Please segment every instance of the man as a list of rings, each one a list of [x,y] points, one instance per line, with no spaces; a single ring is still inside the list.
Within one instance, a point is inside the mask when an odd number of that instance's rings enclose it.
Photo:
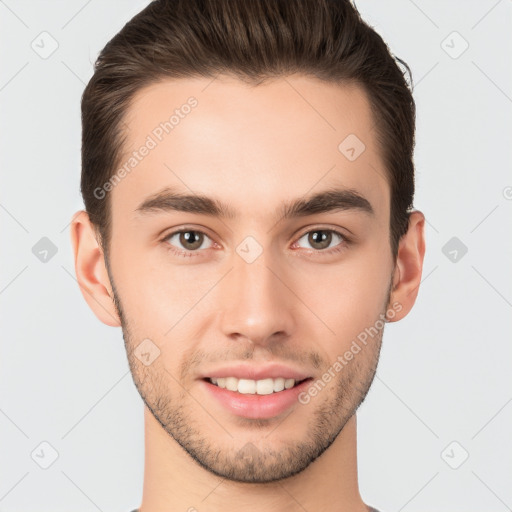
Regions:
[[[414,175],[413,159],[415,107],[407,82],[382,39],[362,21],[352,4],[344,0],[166,0],[152,2],[103,48],[82,99],[82,191],[86,210],[75,214],[71,230],[77,278],[86,301],[102,323],[121,326],[133,379],[145,404],[145,472],[141,512],[186,511],[289,511],[362,512],[374,509],[364,503],[358,491],[356,448],[356,410],[366,397],[376,371],[385,322],[401,320],[411,309],[418,294],[425,248],[423,214],[413,209]]]

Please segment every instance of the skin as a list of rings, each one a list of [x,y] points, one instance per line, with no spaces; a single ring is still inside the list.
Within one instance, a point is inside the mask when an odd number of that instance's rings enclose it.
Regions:
[[[246,361],[258,365],[277,360],[319,379],[362,332],[391,310],[393,322],[406,316],[414,304],[420,284],[424,253],[424,215],[414,210],[394,261],[389,242],[390,192],[376,140],[368,99],[358,86],[337,86],[296,74],[252,88],[233,78],[167,80],[140,90],[127,113],[127,152],[140,147],[154,128],[192,95],[199,103],[111,192],[112,234],[108,265],[85,211],[75,213],[71,229],[77,278],[86,302],[103,323],[122,328],[133,379],[145,403],[145,465],[142,512],[178,510],[219,511],[368,511],[357,489],[356,413],[373,381],[381,346],[382,328],[307,404],[295,403],[286,412],[266,420],[241,418],[210,398],[199,377],[220,364]],[[282,220],[276,214],[281,204],[333,187],[354,189],[372,204],[374,215],[358,210],[341,210]],[[221,219],[202,214],[167,211],[136,213],[137,206],[164,187],[214,197],[226,203],[237,213],[237,218]],[[349,161],[337,148],[346,135],[355,133],[367,148],[355,161]],[[248,235],[260,243],[262,254],[250,264],[235,251]],[[134,355],[139,344],[148,337],[161,353],[148,367]],[[333,234],[323,253],[310,235],[318,230],[337,230],[351,237],[351,243]],[[201,247],[195,249],[178,235],[162,240],[183,227],[205,233]],[[169,245],[193,255],[182,257],[169,250]],[[343,244],[339,253],[325,253]]]

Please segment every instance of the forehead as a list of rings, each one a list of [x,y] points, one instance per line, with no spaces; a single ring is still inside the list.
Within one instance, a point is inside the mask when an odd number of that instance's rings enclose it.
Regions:
[[[299,75],[292,75],[254,86],[229,77],[164,80],[141,89],[134,97],[124,119],[126,136],[120,168],[125,166],[125,176],[112,191],[113,206],[121,204],[126,211],[135,209],[142,199],[166,187],[213,197],[229,202],[233,208],[252,216],[263,217],[267,209],[274,210],[283,202],[335,186],[356,190],[369,199],[375,210],[389,210],[389,189],[378,147],[370,105],[364,90],[355,84],[338,85]]]

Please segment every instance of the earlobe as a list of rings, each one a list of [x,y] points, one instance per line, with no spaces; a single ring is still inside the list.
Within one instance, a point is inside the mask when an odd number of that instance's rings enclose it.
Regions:
[[[114,302],[112,288],[105,264],[103,253],[96,238],[95,230],[86,211],[81,210],[74,215],[71,224],[70,234],[74,255],[76,277],[84,298],[98,319],[107,325],[117,327],[121,324]]]
[[[397,303],[401,304],[401,309],[390,321],[397,321],[405,317],[412,308],[416,300],[421,280],[425,250],[424,228],[425,218],[423,213],[419,211],[414,211],[410,213],[408,230],[402,237],[400,241],[398,251],[395,269],[393,277],[393,285],[390,300],[390,304]]]

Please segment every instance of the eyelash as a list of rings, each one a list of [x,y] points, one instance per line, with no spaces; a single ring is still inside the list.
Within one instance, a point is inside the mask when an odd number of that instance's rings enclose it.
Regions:
[[[319,253],[319,256],[336,254],[346,249],[351,242],[351,240],[344,234],[334,229],[318,227],[317,228],[311,229],[303,233],[297,238],[297,242],[307,234],[317,231],[321,231],[333,233],[341,238],[343,240],[333,248],[320,250],[310,249],[311,252]],[[183,257],[194,257],[199,255],[203,250],[198,249],[194,251],[184,250],[180,250],[168,242],[166,241],[175,235],[188,232],[192,232],[204,235],[208,238],[210,238],[207,234],[199,230],[190,228],[188,229],[183,229],[166,234],[161,240],[167,250],[168,250],[175,255]]]

